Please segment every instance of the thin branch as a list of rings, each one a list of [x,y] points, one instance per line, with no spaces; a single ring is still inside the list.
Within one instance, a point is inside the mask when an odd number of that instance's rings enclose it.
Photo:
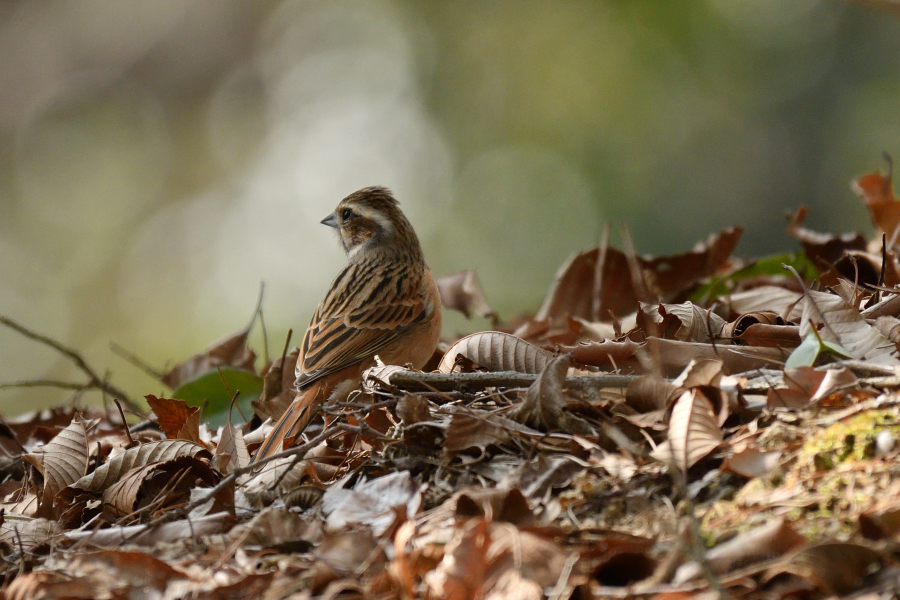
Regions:
[[[114,402],[119,411],[122,421],[123,427],[125,430],[129,442],[127,446],[129,448],[135,447],[139,445],[137,441],[133,438],[127,422],[125,416],[124,411],[120,403],[117,399],[113,399]]]
[[[110,342],[110,347],[111,351],[157,380],[163,380],[164,372],[156,369],[135,354],[129,351],[115,342]]]
[[[263,311],[260,306],[259,315],[260,325],[262,330],[264,359],[263,364],[269,364],[269,345],[267,329],[265,322]]]
[[[102,378],[95,372],[77,352],[46,336],[37,333],[31,330],[7,317],[0,315],[0,323],[28,338],[52,348],[74,363],[76,367],[84,373],[89,379],[88,383],[77,388],[67,388],[82,390],[92,388],[100,389],[110,395],[121,399],[134,411],[140,413],[140,407],[130,399],[124,391],[109,383],[104,382]]]
[[[260,288],[257,301],[252,318],[244,330],[249,334],[250,331],[253,327],[257,319],[260,315],[264,299],[266,285],[264,281],[260,281]]]
[[[464,389],[483,389],[489,387],[528,388],[540,375],[509,371],[501,372],[487,372],[444,374],[446,373],[423,373],[412,371],[401,371],[391,375],[389,384],[394,387],[406,390],[427,390],[448,391]],[[565,386],[570,389],[580,391],[591,391],[604,388],[625,388],[639,376],[633,375],[572,376],[565,379]]]
[[[22,381],[14,382],[0,383],[0,389],[32,388],[39,387],[52,387],[62,389],[67,389],[80,391],[93,386],[86,384],[53,380],[39,379],[37,380]]]

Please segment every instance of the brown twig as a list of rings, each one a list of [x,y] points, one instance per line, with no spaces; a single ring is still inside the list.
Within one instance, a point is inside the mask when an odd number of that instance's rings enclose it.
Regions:
[[[133,437],[126,420],[124,412],[118,399],[113,399],[114,402],[119,411],[122,421],[123,427],[126,433],[129,442],[127,447],[132,448],[138,446],[139,444]]]
[[[52,348],[74,363],[77,368],[88,377],[88,382],[79,386],[75,384],[64,382],[57,382],[65,385],[54,385],[50,387],[60,387],[66,389],[75,389],[81,391],[89,389],[98,389],[114,397],[118,397],[129,406],[131,410],[141,414],[141,409],[124,391],[103,380],[86,362],[77,352],[46,336],[37,333],[7,317],[0,315],[0,323],[28,338]],[[13,387],[46,387],[46,385],[31,386],[21,385],[16,385]],[[35,380],[45,384],[50,380]],[[8,384],[2,384],[0,388],[11,386]],[[17,382],[20,384],[28,382]]]
[[[161,381],[164,377],[165,373],[156,369],[135,354],[131,352],[115,342],[110,342],[110,350],[134,366],[138,368],[157,380]]]
[[[403,371],[391,374],[389,384],[394,387],[405,390],[424,390],[453,391],[463,389],[483,389],[489,387],[528,388],[540,375],[509,371],[497,372],[456,373],[452,374],[438,373],[423,373],[412,371]],[[565,386],[570,389],[580,391],[590,391],[606,388],[625,388],[638,377],[633,375],[570,376],[565,378]]]

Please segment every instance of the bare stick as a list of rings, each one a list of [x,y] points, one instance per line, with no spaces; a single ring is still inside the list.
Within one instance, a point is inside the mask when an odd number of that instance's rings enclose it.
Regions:
[[[39,387],[52,387],[61,389],[82,390],[87,386],[85,384],[53,380],[38,379],[40,380],[35,380],[0,383],[0,389],[30,388]]]
[[[509,371],[501,372],[486,372],[446,374],[442,373],[423,373],[411,371],[403,371],[391,374],[389,385],[405,390],[446,391],[465,389],[480,389],[491,387],[528,388],[540,375]],[[580,391],[587,391],[605,388],[625,388],[639,376],[632,375],[610,375],[566,377],[565,384],[567,388]]]
[[[52,348],[73,362],[77,368],[83,372],[89,379],[88,383],[78,388],[82,390],[92,388],[99,389],[112,396],[121,398],[130,408],[136,412],[141,413],[139,406],[131,400],[125,392],[113,385],[104,381],[86,362],[77,352],[46,336],[36,333],[7,317],[0,315],[0,323],[28,338],[48,346]]]
[[[257,301],[252,318],[246,327],[244,331],[249,334],[261,312],[262,306],[264,300],[266,285],[264,281],[260,281],[260,288]]]
[[[154,368],[135,354],[129,351],[115,342],[110,342],[110,349],[116,354],[155,379],[161,381],[165,374],[165,373]]]
[[[132,437],[132,434],[128,426],[123,409],[118,399],[113,399],[113,400],[119,411],[122,420],[123,426],[129,441],[127,448],[131,448],[135,447],[139,445],[137,441]]]

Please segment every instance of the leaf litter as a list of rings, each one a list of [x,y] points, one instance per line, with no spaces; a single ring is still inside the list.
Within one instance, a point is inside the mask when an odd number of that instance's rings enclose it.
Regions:
[[[382,365],[365,372],[358,390],[327,402],[294,448],[261,467],[249,461],[273,421],[291,401],[296,350],[289,347],[257,371],[257,353],[247,345],[249,327],[170,369],[156,371],[173,398],[146,396],[151,413],[129,417],[129,430],[112,407],[64,407],[0,421],[0,592],[6,599],[75,598],[512,598],[891,597],[900,590],[897,544],[900,539],[900,357],[900,292],[895,247],[900,216],[889,173],[864,175],[853,184],[884,237],[816,233],[804,227],[805,208],[794,212],[785,229],[803,248],[794,254],[748,260],[733,256],[742,229],[726,228],[685,253],[659,257],[639,256],[626,235],[623,250],[607,243],[572,256],[560,269],[539,312],[506,322],[491,308],[473,271],[464,271],[438,281],[446,308],[490,318],[494,329],[443,341],[426,374]],[[16,324],[13,328],[72,357],[74,352]],[[92,380],[88,386],[115,389]]]

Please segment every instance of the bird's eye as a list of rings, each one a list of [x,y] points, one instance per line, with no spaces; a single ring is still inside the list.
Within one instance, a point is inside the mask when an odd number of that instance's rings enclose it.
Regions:
[[[349,208],[345,208],[342,212],[341,215],[343,220],[347,220],[351,219],[354,215],[353,211]]]

